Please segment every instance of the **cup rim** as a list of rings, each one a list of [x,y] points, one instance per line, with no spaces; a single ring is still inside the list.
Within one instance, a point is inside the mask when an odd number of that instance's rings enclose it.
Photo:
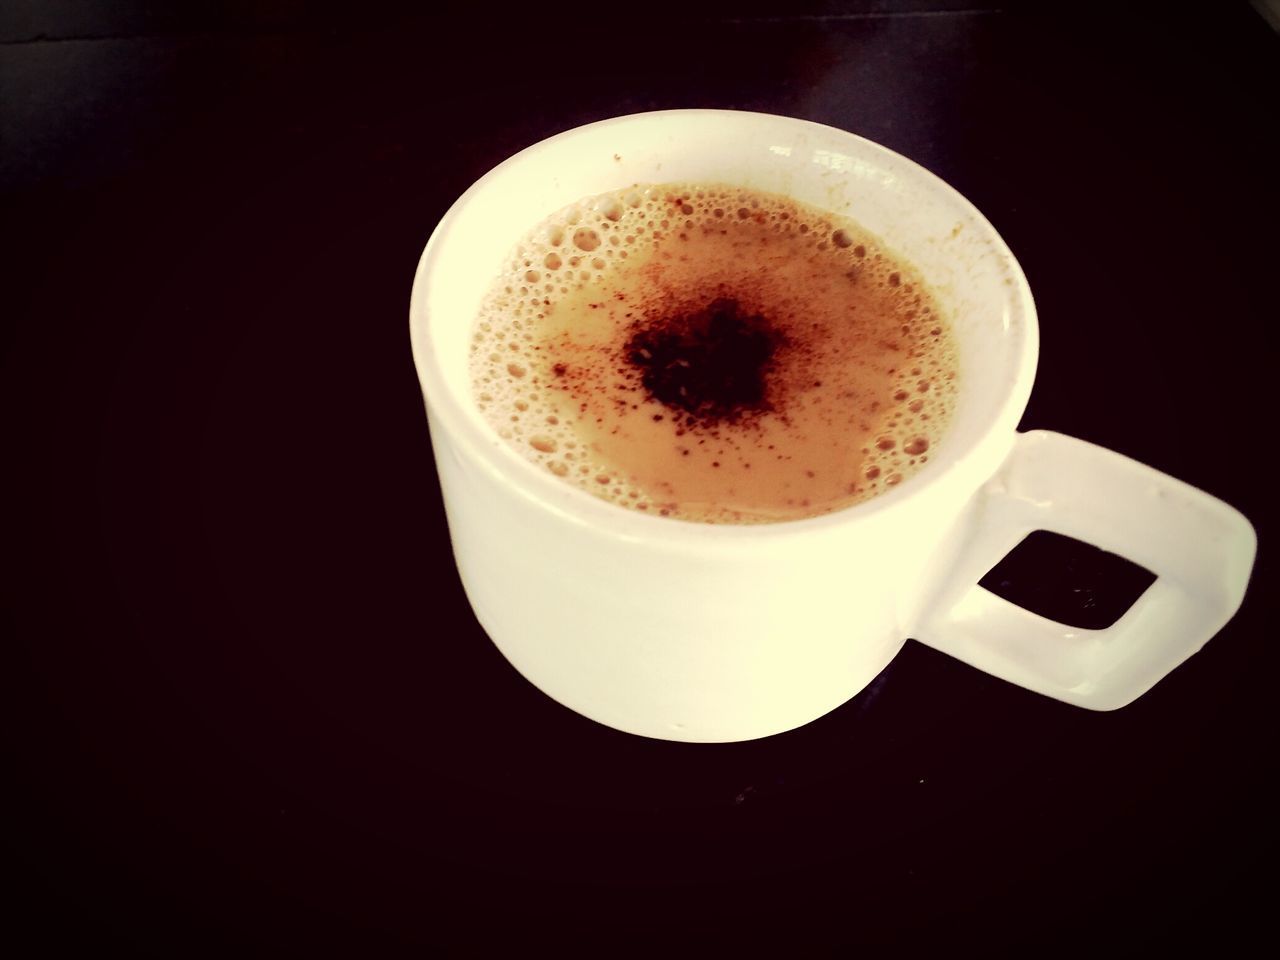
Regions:
[[[979,459],[994,435],[1013,434],[1029,399],[1038,358],[1039,334],[1035,306],[1025,274],[1007,244],[979,209],[955,188],[918,163],[882,145],[847,130],[796,117],[752,111],[692,108],[641,112],[612,117],[573,127],[529,145],[490,169],[457,198],[436,225],[419,260],[410,297],[410,334],[412,353],[432,425],[444,430],[474,463],[540,509],[608,535],[651,541],[734,543],[831,532],[855,524],[890,518],[910,509]],[[1016,302],[1023,321],[1015,374],[1007,393],[988,425],[943,462],[925,467],[903,484],[855,504],[809,517],[743,524],[710,523],[631,510],[595,496],[545,471],[516,452],[485,423],[477,410],[467,411],[463,400],[446,386],[442,368],[445,361],[431,336],[427,291],[441,247],[447,242],[452,224],[464,215],[472,199],[502,172],[561,141],[612,126],[675,116],[704,119],[708,122],[758,120],[781,122],[830,136],[856,140],[863,149],[912,168],[914,173],[943,192],[972,218],[997,256],[1005,258],[1013,282],[1008,303]]]

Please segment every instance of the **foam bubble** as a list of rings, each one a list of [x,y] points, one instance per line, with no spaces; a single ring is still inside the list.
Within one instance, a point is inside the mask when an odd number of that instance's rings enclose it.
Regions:
[[[581,228],[576,230],[573,236],[573,242],[576,247],[582,251],[589,252],[598,248],[602,242],[599,233],[595,230],[588,228]]]

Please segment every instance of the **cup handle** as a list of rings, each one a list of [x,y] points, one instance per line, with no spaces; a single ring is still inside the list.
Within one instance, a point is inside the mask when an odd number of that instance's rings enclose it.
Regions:
[[[1256,533],[1237,510],[1191,486],[1109,450],[1051,431],[1020,433],[1012,451],[996,476],[980,491],[975,533],[964,548],[935,606],[914,634],[920,641],[998,677],[1043,694],[1090,709],[1113,710],[1131,703],[1204,645],[1234,615],[1242,601],[1256,554]],[[1147,568],[1158,577],[1119,620],[1101,631],[1068,627],[1014,605],[978,585],[978,580],[1032,531],[1051,531],[1093,544]]]

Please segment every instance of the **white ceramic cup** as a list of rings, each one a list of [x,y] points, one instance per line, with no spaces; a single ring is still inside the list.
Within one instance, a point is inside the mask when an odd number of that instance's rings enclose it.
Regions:
[[[440,221],[420,261],[411,298],[411,334],[457,566],[479,623],[518,671],[558,702],[611,727],[656,738],[706,742],[753,739],[797,727],[843,704],[871,682],[911,637],[1014,683],[1085,708],[1114,710],[1141,695],[1211,638],[1240,606],[1257,546],[1252,526],[1236,510],[1190,486],[1115,453],[1056,433],[1015,431],[1035,377],[1039,333],[1031,293],[1015,258],[987,220],[956,191],[920,166],[854,134],[805,121],[746,112],[687,110],[624,116],[568,131],[528,148],[495,168],[466,192]],[[855,219],[918,268],[951,320],[960,350],[959,396],[952,424],[918,474],[869,501],[823,516],[764,525],[709,525],[641,514],[598,499],[522,457],[495,433],[475,406],[469,381],[468,348],[479,305],[510,250],[533,226],[574,201],[635,183],[723,182],[778,193]],[[1159,577],[1120,620],[1102,631],[1066,627],[1009,604],[976,582],[1029,532],[1042,529],[1062,533],[1126,557]]]

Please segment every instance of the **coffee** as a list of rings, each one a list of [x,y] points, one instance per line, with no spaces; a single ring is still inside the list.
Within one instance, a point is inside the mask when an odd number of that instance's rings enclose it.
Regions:
[[[949,325],[917,272],[854,222],[778,195],[712,183],[639,186],[580,201],[540,223],[513,251],[480,311],[472,341],[471,372],[475,400],[489,422],[516,450],[570,483],[624,507],[691,521],[737,523],[780,521],[821,514],[866,500],[904,480],[926,463],[943,436],[956,395],[956,353]]]

